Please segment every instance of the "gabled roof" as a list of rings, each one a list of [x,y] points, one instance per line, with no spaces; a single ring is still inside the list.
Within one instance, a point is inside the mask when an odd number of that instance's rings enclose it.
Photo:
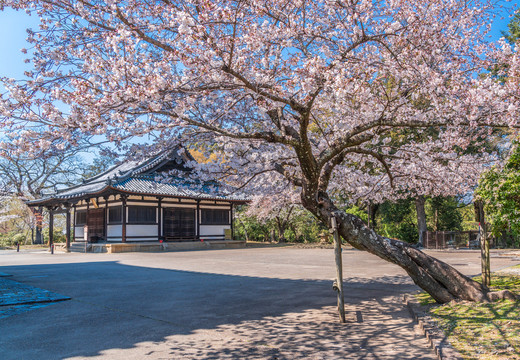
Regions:
[[[190,171],[185,165],[188,160],[193,160],[190,154],[179,146],[174,149],[163,151],[154,156],[141,160],[127,160],[98,175],[86,180],[81,184],[60,190],[55,193],[46,195],[40,199],[33,200],[26,202],[29,206],[52,205],[69,202],[74,202],[84,198],[118,193],[199,199],[220,200],[239,202],[247,201],[246,197],[236,196],[221,196],[204,191],[189,190],[189,182],[180,178],[176,178],[170,182],[155,181],[156,176],[161,172],[175,169],[183,171]]]

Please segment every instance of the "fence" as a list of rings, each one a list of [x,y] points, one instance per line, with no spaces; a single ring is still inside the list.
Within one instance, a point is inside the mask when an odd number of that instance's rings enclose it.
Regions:
[[[471,231],[426,231],[423,236],[424,248],[431,249],[460,248],[464,247],[471,248],[475,248],[479,247],[478,232],[476,229]]]

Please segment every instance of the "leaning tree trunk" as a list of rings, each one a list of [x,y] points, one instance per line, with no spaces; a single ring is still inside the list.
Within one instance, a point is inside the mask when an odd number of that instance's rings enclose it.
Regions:
[[[423,247],[424,245],[424,240],[423,238],[425,233],[427,229],[426,219],[425,206],[425,199],[423,195],[416,197],[415,202],[417,215],[418,231],[419,238],[418,239],[418,246]]]
[[[491,301],[504,298],[515,299],[515,295],[508,291],[492,292],[486,287],[470,279],[449,265],[424,253],[412,246],[404,242],[383,237],[379,235],[373,230],[367,227],[361,219],[338,209],[326,194],[320,193],[318,197],[301,195],[303,206],[313,213],[319,220],[326,224],[332,216],[336,217],[338,224],[338,230],[341,237],[355,248],[369,252],[383,259],[398,265],[404,269],[417,285],[427,292],[439,303],[444,303],[454,300],[483,301]]]

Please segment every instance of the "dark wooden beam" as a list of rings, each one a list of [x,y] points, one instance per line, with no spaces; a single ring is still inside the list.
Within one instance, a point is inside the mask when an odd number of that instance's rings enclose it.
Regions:
[[[48,208],[49,214],[49,249],[52,249],[53,242],[54,218],[53,208],[51,207]]]
[[[105,196],[103,197],[104,201],[104,220],[103,236],[105,243],[107,240],[107,236],[108,218],[107,220],[108,214],[108,202],[109,196]]]
[[[234,222],[233,209],[233,205],[231,202],[230,207],[230,216],[231,234],[231,240],[234,240]]]
[[[158,217],[157,221],[158,227],[158,240],[162,239],[161,238],[162,224],[162,197],[157,197],[158,203]]]
[[[71,208],[70,204],[66,203],[65,205],[66,211],[67,209],[66,216],[66,251],[69,252],[70,250],[71,229],[71,215],[70,210],[71,212]]]
[[[197,232],[196,234],[198,239],[200,240],[200,226],[201,222],[200,205],[200,200],[197,200],[196,213],[196,217],[197,225],[196,230],[197,228]]]
[[[90,199],[86,199],[86,218],[85,222],[84,231],[86,228],[87,233],[85,237],[85,233],[84,235],[85,241],[88,242],[89,240],[89,225],[88,227],[89,221],[89,215]]]
[[[76,226],[76,206],[74,203],[73,208],[73,216],[72,236],[74,243],[76,240],[76,234],[75,230]]]
[[[122,208],[122,242],[126,242],[126,225],[127,221],[126,216],[126,207],[127,209],[126,203],[127,197],[125,196],[121,196]]]

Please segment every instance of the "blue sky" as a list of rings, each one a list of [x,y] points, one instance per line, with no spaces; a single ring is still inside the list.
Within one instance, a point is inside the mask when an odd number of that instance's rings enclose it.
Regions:
[[[39,19],[35,16],[30,16],[20,11],[6,10],[0,13],[0,76],[4,76],[16,78],[21,78],[25,70],[28,69],[30,64],[24,64],[24,60],[27,55],[22,54],[20,50],[29,46],[25,40],[27,37],[26,28],[32,28],[37,29]]]

